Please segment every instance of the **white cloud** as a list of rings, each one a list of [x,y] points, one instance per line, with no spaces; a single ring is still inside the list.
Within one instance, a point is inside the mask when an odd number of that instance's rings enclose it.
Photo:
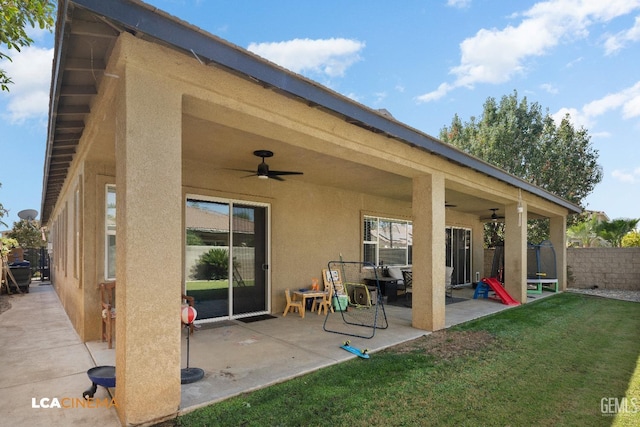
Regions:
[[[578,128],[583,127],[587,129],[592,125],[591,120],[589,116],[578,110],[574,108],[561,108],[559,111],[552,115],[552,117],[558,126],[568,113],[569,116],[569,120],[573,126]]]
[[[611,176],[618,181],[625,183],[636,184],[634,183],[640,182],[640,166],[634,170],[630,172],[623,170],[618,170],[620,169],[614,170],[611,174]]]
[[[635,18],[634,26],[629,29],[607,37],[604,44],[605,48],[605,53],[608,55],[614,54],[625,47],[629,42],[633,43],[634,42],[640,41],[640,16]]]
[[[387,93],[385,92],[376,92],[375,94],[374,92],[375,99],[374,103],[376,104],[380,104],[381,103],[386,99],[387,95]]]
[[[552,115],[557,124],[567,113],[571,116],[571,121],[574,125],[583,126],[587,128],[591,127],[594,123],[596,118],[611,111],[620,110],[623,118],[626,119],[640,117],[640,80],[637,83],[630,87],[615,93],[610,93],[599,99],[590,102],[584,105],[580,110],[573,108],[563,108]]]
[[[450,91],[455,87],[447,83],[442,83],[436,90],[419,96],[415,99],[420,102],[428,102],[432,101],[437,100],[443,97]]]
[[[461,9],[468,8],[472,5],[471,4],[472,0],[447,0],[447,6]]]
[[[585,114],[591,117],[596,117],[613,110],[621,109],[623,118],[628,119],[640,116],[640,80],[635,85],[624,89],[616,93],[608,94],[602,98],[591,102],[585,105],[582,109]]]
[[[571,61],[564,66],[567,68],[573,68],[574,65],[579,63],[583,61],[583,57],[580,57]]]
[[[357,102],[360,102],[360,97],[356,94],[352,92],[345,95],[345,96]]]
[[[553,85],[548,83],[545,83],[540,85],[540,88],[547,92],[547,93],[552,94],[554,95],[558,93],[558,89],[554,86]]]
[[[365,43],[354,40],[339,38],[313,40],[309,39],[296,39],[282,42],[252,43],[248,46],[248,50],[290,70],[301,74],[306,72],[322,74],[331,77],[343,76],[347,68],[360,60],[359,52],[365,48]]]
[[[455,88],[462,87],[472,88],[476,83],[499,84],[509,81],[513,76],[526,71],[526,61],[531,58],[544,55],[564,40],[580,39],[588,36],[588,30],[591,25],[607,22],[616,17],[627,14],[640,6],[640,0],[612,0],[605,2],[598,0],[551,0],[538,3],[518,16],[524,17],[517,26],[510,25],[502,29],[480,29],[475,36],[465,39],[460,45],[461,56],[459,64],[451,69],[450,73],[455,76],[454,83],[442,83],[437,90],[417,97],[419,101],[426,102],[439,99]]]
[[[23,47],[22,52],[11,52],[12,61],[4,60],[0,62],[0,66],[10,77],[14,83],[9,85],[10,93],[6,94],[8,98],[6,111],[2,113],[3,118],[12,123],[22,123],[28,119],[38,119],[47,115],[49,103],[49,92],[51,80],[53,49],[33,47]]]

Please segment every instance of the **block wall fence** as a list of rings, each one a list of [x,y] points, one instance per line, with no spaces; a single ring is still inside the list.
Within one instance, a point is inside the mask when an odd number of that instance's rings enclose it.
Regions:
[[[591,288],[596,286],[600,289],[621,290],[640,290],[640,248],[567,248],[568,288]],[[484,277],[490,276],[494,249],[485,249]]]

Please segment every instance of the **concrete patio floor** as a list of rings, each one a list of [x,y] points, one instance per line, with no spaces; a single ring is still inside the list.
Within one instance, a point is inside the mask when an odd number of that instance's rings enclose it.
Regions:
[[[274,318],[248,323],[235,320],[202,325],[190,338],[189,366],[204,369],[205,375],[203,379],[195,383],[182,385],[181,413],[185,413],[230,397],[284,381],[356,357],[339,347],[348,338],[353,346],[368,349],[371,354],[391,346],[430,334],[430,332],[411,327],[411,308],[392,305],[383,305],[389,326],[385,329],[376,329],[373,337],[369,339],[352,337],[325,331],[323,327],[325,316],[307,311],[304,320],[296,313],[291,313],[284,317],[278,312]],[[446,305],[446,328],[504,310],[510,307],[493,300],[473,299],[473,288],[454,289],[454,298],[467,298],[467,300]],[[86,344],[97,365],[115,365],[115,350],[108,350],[106,344],[98,341]],[[352,326],[344,326],[339,313],[331,313],[326,329],[344,331],[366,336],[371,335],[371,329]],[[182,368],[186,367],[186,330],[182,332]],[[529,302],[554,294],[549,292],[529,296]]]
[[[202,368],[206,374],[203,379],[195,383],[182,385],[181,414],[236,395],[290,379],[297,376],[356,357],[338,347],[348,338],[355,347],[368,348],[374,358],[377,351],[430,333],[411,328],[411,308],[384,305],[389,327],[376,330],[374,337],[369,339],[349,337],[323,330],[324,315],[307,312],[304,320],[295,313],[282,317],[279,312],[274,318],[248,323],[233,320],[204,325],[190,338],[190,367]],[[52,286],[33,282],[30,293],[10,297],[12,308],[0,316],[0,388],[4,397],[0,402],[3,424],[39,426],[60,425],[89,425],[120,426],[114,407],[53,409],[34,408],[33,399],[79,397],[91,384],[86,373],[92,366],[115,365],[115,350],[100,341],[83,344],[74,330]],[[451,326],[510,308],[493,300],[469,300],[446,305],[446,327]],[[329,319],[329,330],[341,329],[343,324],[340,314],[332,314]],[[454,290],[454,297],[471,298],[474,290],[468,288]],[[186,331],[182,331],[183,367],[186,366]],[[101,400],[110,397],[105,388],[99,387],[95,397]],[[370,336],[371,331],[350,326],[348,331]],[[540,295],[529,295],[529,302],[552,295],[548,291]]]
[[[0,401],[0,424],[8,426],[29,426],[34,427],[65,426],[69,425],[114,427],[120,425],[115,408],[100,407],[88,408],[72,407],[58,408],[51,404],[55,398],[60,403],[74,404],[73,399],[82,398],[82,392],[91,386],[86,371],[96,365],[87,347],[79,338],[67,316],[53,287],[47,282],[36,282],[31,283],[29,293],[8,296],[3,295],[11,305],[10,309],[0,315],[0,390],[2,397]],[[96,398],[102,399],[109,398],[106,389],[99,388]],[[46,408],[41,403],[54,407]]]

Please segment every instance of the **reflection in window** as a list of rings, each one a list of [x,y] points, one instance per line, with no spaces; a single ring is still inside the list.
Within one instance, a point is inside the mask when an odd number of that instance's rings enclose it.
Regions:
[[[404,266],[412,264],[412,223],[409,221],[377,217],[365,216],[363,223],[363,257],[364,261],[376,265],[397,265]]]
[[[106,198],[105,221],[105,246],[105,278],[109,280],[116,278],[116,190],[114,185],[107,185]]]

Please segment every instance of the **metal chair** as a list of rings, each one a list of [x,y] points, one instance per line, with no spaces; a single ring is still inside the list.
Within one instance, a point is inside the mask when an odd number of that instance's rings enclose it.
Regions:
[[[402,270],[403,280],[405,289],[405,298],[407,299],[409,298],[409,294],[412,294],[412,271],[410,270]]]

